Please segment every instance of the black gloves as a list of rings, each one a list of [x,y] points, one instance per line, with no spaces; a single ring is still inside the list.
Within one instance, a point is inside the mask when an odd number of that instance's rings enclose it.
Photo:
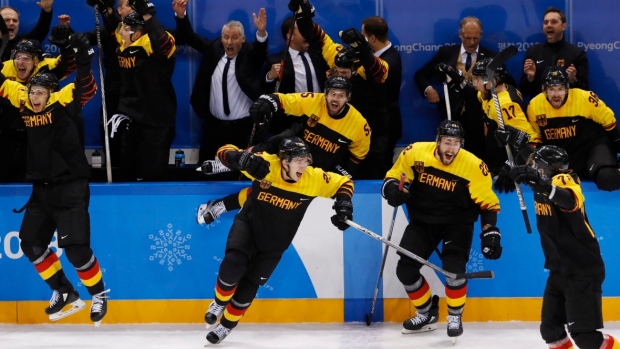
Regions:
[[[499,145],[503,147],[508,144],[518,151],[529,142],[529,135],[525,132],[508,125],[505,125],[503,130],[498,128],[495,132],[495,137]]]
[[[490,226],[484,229],[480,235],[481,243],[481,249],[483,254],[486,259],[493,260],[499,259],[502,253],[501,239],[501,235],[499,229],[493,226]]]
[[[262,125],[269,123],[274,113],[276,113],[279,109],[279,98],[274,94],[264,94],[259,97],[251,106],[249,112],[251,117],[255,124]]]
[[[342,231],[346,230],[350,226],[344,221],[349,220],[353,219],[352,211],[353,213],[353,207],[352,203],[348,197],[346,198],[337,198],[332,208],[336,211],[335,215],[331,217],[332,224]]]
[[[494,184],[494,189],[501,193],[509,193],[514,191],[516,187],[514,181],[510,177],[510,168],[506,163],[500,171]]]
[[[436,66],[436,70],[445,74],[446,78],[446,82],[449,88],[457,91],[461,91],[461,84],[464,79],[462,72],[458,69],[444,63],[440,63]]]
[[[270,163],[261,157],[250,152],[241,152],[237,162],[238,168],[240,170],[246,171],[252,176],[258,179],[263,179],[269,172]]]
[[[143,16],[147,14],[151,15],[155,15],[155,13],[156,13],[154,4],[152,3],[148,0],[128,0],[128,5],[133,9],[140,15]]]
[[[75,60],[77,64],[89,64],[93,60],[94,56],[94,51],[85,35],[81,33],[77,33],[71,36],[71,44],[76,52]]]
[[[370,45],[364,35],[354,28],[350,28],[339,32],[339,35],[343,43],[349,45],[354,48],[356,53],[358,54],[371,51]]]
[[[387,201],[390,206],[397,207],[405,203],[412,196],[406,191],[399,189],[399,181],[391,178],[386,180],[383,185],[382,190],[382,195]]]
[[[551,179],[546,175],[541,173],[537,170],[529,166],[523,165],[514,167],[510,172],[511,179],[517,183],[522,183],[529,186],[534,192],[540,194],[545,195],[549,195],[552,188]]]
[[[298,14],[298,19],[301,18],[310,19],[314,17],[315,13],[314,5],[313,7],[308,0],[290,0],[288,5],[289,11],[290,9],[294,13],[298,11],[301,6],[301,14]]]
[[[114,8],[115,6],[115,0],[86,0],[87,4],[94,7],[96,5],[98,5],[98,11],[103,12],[109,8]]]
[[[65,49],[71,46],[71,41],[70,43],[71,36],[74,32],[70,26],[64,25],[56,25],[51,29],[51,34],[48,38],[49,42],[55,45],[61,49]]]

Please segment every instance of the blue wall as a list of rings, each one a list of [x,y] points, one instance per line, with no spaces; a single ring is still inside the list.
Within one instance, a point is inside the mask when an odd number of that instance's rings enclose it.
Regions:
[[[483,45],[498,51],[511,44],[516,45],[521,52],[507,64],[510,73],[518,80],[522,74],[522,62],[525,51],[531,44],[545,40],[542,34],[542,14],[547,7],[554,6],[565,11],[568,17],[567,40],[587,50],[590,66],[590,87],[615,111],[620,105],[617,83],[620,79],[620,71],[614,68],[620,58],[620,23],[613,14],[618,13],[618,1],[608,0],[575,1],[571,0],[524,0],[511,2],[483,0],[460,1],[446,0],[429,1],[336,0],[332,1],[314,1],[317,13],[315,20],[337,41],[337,31],[351,27],[361,28],[361,19],[374,14],[384,16],[390,27],[390,40],[401,52],[403,60],[403,83],[400,96],[405,130],[401,144],[406,145],[414,141],[433,139],[439,116],[434,106],[429,105],[420,95],[413,82],[413,73],[432,57],[439,45],[460,43],[457,33],[459,20],[466,15],[478,16],[484,24]],[[285,46],[279,28],[283,19],[290,14],[287,8],[288,0],[233,0],[225,1],[202,0],[190,2],[188,13],[197,32],[209,38],[217,37],[222,25],[230,19],[240,20],[245,26],[248,40],[252,40],[255,30],[251,15],[264,6],[267,10],[270,53],[278,52]],[[188,103],[199,54],[180,46],[174,80],[179,103],[177,117],[177,135],[172,148],[197,148],[200,140],[200,120],[193,113]],[[82,1],[55,1],[54,14],[69,14],[72,18],[72,26],[79,32],[94,29],[93,10]],[[100,94],[86,106],[87,148],[102,148],[98,129]],[[31,0],[3,0],[2,5],[9,4],[21,10],[21,31],[32,28],[38,17],[39,7]],[[174,28],[173,14],[169,0],[153,0],[160,20],[167,27]],[[49,43],[45,42],[45,49],[50,50]],[[95,61],[93,68],[98,72]]]

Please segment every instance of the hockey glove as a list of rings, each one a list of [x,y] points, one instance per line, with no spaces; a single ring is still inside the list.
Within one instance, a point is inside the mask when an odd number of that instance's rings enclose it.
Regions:
[[[151,15],[155,15],[156,12],[154,4],[152,3],[148,0],[128,0],[128,3],[130,7],[136,11],[139,15],[143,16],[147,14]]]
[[[85,35],[81,33],[75,33],[71,38],[71,44],[76,52],[76,56],[75,59],[77,64],[89,64],[93,60],[94,56],[94,51]]]
[[[528,186],[536,193],[548,196],[552,189],[551,180],[547,175],[541,173],[537,170],[529,166],[523,165],[514,167],[510,172],[511,179],[517,183],[522,183]]]
[[[251,117],[255,124],[262,125],[270,124],[269,123],[272,117],[279,109],[279,98],[274,94],[264,94],[259,97],[251,106],[249,112]]]
[[[494,189],[501,193],[509,193],[514,191],[516,187],[514,181],[510,177],[510,168],[506,163],[500,171],[494,184]]]
[[[290,0],[288,6],[289,10],[295,13],[299,11],[301,6],[301,12],[298,16],[298,20],[300,18],[310,19],[313,18],[315,14],[315,10],[313,4],[312,6],[308,0]]]
[[[445,74],[445,77],[448,88],[458,91],[462,90],[461,89],[461,84],[464,80],[464,76],[460,70],[453,67],[444,63],[440,63],[435,67],[438,71]]]
[[[356,29],[354,28],[350,28],[339,32],[339,35],[343,43],[349,45],[355,49],[355,51],[358,55],[362,53],[371,51],[370,46],[365,36]]]
[[[88,0],[86,1],[89,6],[93,6],[98,5],[98,9],[101,13],[105,11],[109,8],[114,8],[115,6],[115,0]]]
[[[353,219],[353,207],[352,203],[349,198],[342,198],[336,200],[333,205],[332,208],[336,211],[335,215],[331,217],[332,224],[342,231],[346,230],[350,226],[344,221]]]
[[[495,137],[500,147],[504,147],[505,145],[509,145],[518,151],[529,142],[529,135],[525,132],[508,125],[505,125],[503,130],[498,128],[495,132]]]
[[[620,153],[620,131],[617,127],[607,132],[608,137],[611,143],[612,150],[616,153]]]
[[[387,201],[390,206],[397,207],[405,203],[409,200],[411,196],[407,190],[399,190],[399,181],[395,179],[391,178],[385,181],[382,188],[382,195]]]
[[[74,33],[73,29],[69,26],[65,25],[56,25],[51,29],[51,34],[48,38],[49,42],[55,45],[61,49],[61,50],[66,49],[71,45],[70,39],[72,34]]]
[[[257,179],[263,179],[269,172],[270,163],[261,157],[250,152],[241,152],[237,163],[239,169],[247,172],[253,177]]]
[[[502,253],[501,239],[501,235],[499,229],[493,226],[490,226],[484,229],[480,235],[481,243],[481,249],[483,254],[485,258],[491,260],[495,260],[500,258]]]

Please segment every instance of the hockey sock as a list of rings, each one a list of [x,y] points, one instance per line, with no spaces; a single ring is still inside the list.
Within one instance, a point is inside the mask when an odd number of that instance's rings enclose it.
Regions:
[[[428,311],[431,305],[431,296],[432,294],[429,285],[423,276],[419,276],[421,277],[412,285],[405,285],[405,290],[409,298],[414,306],[419,310],[424,311],[422,312]]]
[[[33,262],[35,268],[43,280],[49,285],[52,290],[60,290],[63,286],[70,285],[65,275],[60,262],[56,254],[52,250],[48,249],[40,258]]]
[[[86,287],[88,291],[91,296],[100,293],[104,291],[104,284],[100,267],[97,259],[93,255],[89,261],[84,265],[82,267],[76,268],[77,273],[79,277],[82,282]]]
[[[237,287],[237,283],[232,284],[228,284],[223,281],[218,277],[216,284],[215,291],[215,295],[214,299],[217,305],[225,306],[231,299],[235,292]]]
[[[448,313],[452,315],[457,315],[462,313],[465,304],[467,291],[467,284],[466,280],[454,280],[448,279],[446,283],[445,289],[446,293],[446,299],[448,307]]]
[[[231,329],[235,328],[240,320],[243,316],[251,304],[251,302],[241,304],[237,302],[233,299],[226,307],[220,322],[224,327]]]
[[[610,335],[606,335],[605,333],[604,337],[604,341],[602,345],[601,344],[601,349],[620,349],[620,342]]]
[[[565,338],[556,342],[548,344],[550,349],[573,349],[574,347],[572,342],[569,337],[565,337]]]

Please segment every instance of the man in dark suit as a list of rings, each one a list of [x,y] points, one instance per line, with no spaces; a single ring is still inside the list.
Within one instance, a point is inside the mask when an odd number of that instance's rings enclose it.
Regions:
[[[389,119],[388,142],[388,149],[393,150],[397,142],[402,137],[402,122],[399,104],[399,97],[402,78],[402,66],[401,57],[399,53],[388,39],[388,27],[384,18],[377,16],[371,16],[362,20],[362,33],[367,39],[369,44],[375,55],[388,63],[389,69],[389,74],[385,81],[387,109]],[[387,159],[391,168],[393,163],[392,158]]]
[[[498,53],[479,45],[482,34],[482,25],[477,17],[465,17],[460,21],[459,35],[462,45],[442,46],[428,63],[414,73],[414,80],[420,92],[430,103],[435,104],[439,103],[440,113],[445,116],[445,104],[431,84],[431,79],[437,75],[436,67],[440,62],[455,67],[462,72],[467,82],[472,82],[472,69],[476,61],[486,58],[493,57]],[[478,100],[463,100],[460,95],[450,90],[449,95],[452,119],[460,121],[466,134],[465,148],[483,160],[486,158],[485,147],[484,120],[485,115]]]
[[[247,147],[254,123],[249,117],[249,106],[261,95],[261,91],[258,77],[267,55],[266,10],[261,8],[258,16],[253,13],[254,23],[258,30],[256,40],[250,44],[246,42],[243,25],[237,21],[230,21],[223,26],[221,37],[211,41],[194,33],[188,18],[185,14],[186,2],[174,7],[177,27],[176,36],[179,42],[187,44],[202,54],[202,59],[199,66],[190,101],[191,105],[198,116],[203,119],[203,134],[200,147],[199,164],[208,159],[213,159],[218,148],[225,144],[232,144],[241,148]]]
[[[284,20],[281,27],[282,36],[286,42],[290,38],[290,45],[286,54],[282,51],[268,56],[261,75],[261,82],[263,93],[269,93],[278,92],[282,93],[323,92],[326,77],[329,67],[317,45],[312,45],[300,34],[296,22],[291,36],[290,30],[293,19],[292,15]],[[294,118],[287,118],[277,114],[271,121],[270,132],[274,134],[278,134],[291,126],[298,121]],[[278,80],[278,75],[283,68],[283,72],[278,91],[275,91]],[[285,56],[283,67],[281,60]]]

